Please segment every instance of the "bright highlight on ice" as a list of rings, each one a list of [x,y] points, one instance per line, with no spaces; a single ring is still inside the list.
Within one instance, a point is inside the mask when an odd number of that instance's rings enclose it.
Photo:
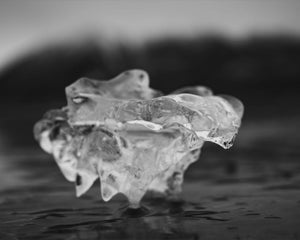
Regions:
[[[129,70],[109,81],[101,81],[82,78],[66,88],[67,106],[61,109],[48,111],[40,121],[35,124],[34,131],[35,137],[43,149],[54,156],[56,162],[67,180],[76,183],[76,193],[78,197],[88,190],[98,177],[101,182],[101,194],[104,201],[108,201],[118,193],[122,193],[128,198],[131,208],[139,207],[140,202],[146,191],[154,191],[175,196],[181,192],[184,173],[188,166],[199,158],[200,150],[205,141],[213,142],[227,149],[231,147],[240,126],[243,113],[243,104],[236,98],[229,96],[214,96],[209,88],[199,86],[182,88],[169,95],[163,96],[161,92],[150,88],[148,74],[141,70]]]

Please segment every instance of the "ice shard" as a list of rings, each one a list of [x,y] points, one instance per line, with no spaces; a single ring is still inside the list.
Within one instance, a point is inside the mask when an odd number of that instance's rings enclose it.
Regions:
[[[176,195],[181,192],[184,173],[188,166],[199,158],[200,150],[205,141],[213,142],[226,149],[231,147],[240,126],[243,113],[243,104],[236,98],[229,96],[215,96],[211,90],[203,86],[187,87],[178,90],[168,95],[164,95],[159,91],[150,88],[148,74],[141,70],[129,70],[108,81],[93,80],[85,78],[81,78],[66,88],[67,106],[57,110],[51,110],[34,126],[34,134],[41,147],[48,153],[52,154],[62,172],[67,179],[76,184],[76,196],[83,195],[99,177],[101,184],[100,192],[104,201],[108,201],[118,193],[123,193],[128,199],[132,207],[138,207],[141,199],[147,191],[154,191],[169,195]]]

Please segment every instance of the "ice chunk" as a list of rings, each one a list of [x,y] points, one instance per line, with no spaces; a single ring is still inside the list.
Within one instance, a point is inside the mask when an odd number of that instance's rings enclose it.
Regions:
[[[105,81],[94,80],[86,78],[81,78],[66,88],[66,95],[69,97],[67,101],[72,100],[72,97],[80,96],[82,94],[92,94],[101,96],[106,98],[129,99],[151,99],[162,95],[162,93],[149,87],[149,76],[145,71],[141,70],[132,70],[122,73],[109,81]]]
[[[169,195],[176,195],[180,193],[185,171],[189,165],[198,159],[201,148],[205,141],[215,142],[224,148],[230,148],[240,126],[243,113],[243,104],[235,98],[227,96],[214,96],[210,89],[200,86],[183,88],[163,97],[160,92],[149,88],[149,78],[146,72],[139,70],[130,70],[109,81],[99,81],[82,78],[66,88],[67,106],[60,110],[49,111],[34,127],[34,133],[35,137],[45,151],[52,154],[62,172],[68,180],[76,183],[76,195],[79,196],[86,192],[98,177],[101,182],[101,195],[104,201],[109,201],[116,193],[123,193],[128,199],[132,207],[138,207],[141,199],[148,190],[160,192]]]

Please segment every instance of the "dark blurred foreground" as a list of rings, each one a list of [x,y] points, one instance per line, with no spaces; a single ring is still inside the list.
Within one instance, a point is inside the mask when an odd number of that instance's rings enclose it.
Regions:
[[[0,239],[143,239],[300,239],[300,232],[298,226],[300,215],[300,127],[299,96],[297,85],[300,78],[300,39],[289,36],[256,37],[246,40],[235,42],[214,36],[205,38],[185,39],[170,39],[148,43],[143,46],[107,46],[91,41],[74,44],[48,47],[24,57],[6,68],[0,75],[1,82],[0,147],[0,212]],[[206,143],[199,161],[192,165],[187,173],[182,197],[184,201],[173,203],[160,199],[145,198],[142,203],[149,208],[149,213],[138,218],[122,215],[126,202],[123,196],[118,196],[107,204],[100,200],[99,183],[80,199],[75,198],[74,187],[64,179],[51,157],[41,151],[32,136],[32,126],[47,109],[65,106],[64,87],[83,76],[99,79],[108,79],[125,70],[139,67],[149,72],[152,87],[167,93],[185,85],[206,85],[213,89],[216,94],[225,93],[238,97],[245,105],[245,114],[240,132],[233,148],[226,151],[213,144]]]

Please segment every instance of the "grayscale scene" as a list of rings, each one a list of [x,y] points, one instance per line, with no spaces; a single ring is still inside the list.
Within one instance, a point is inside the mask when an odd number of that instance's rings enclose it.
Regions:
[[[261,1],[257,0],[143,1],[31,1],[0,1],[0,110],[0,240],[36,240],[165,239],[279,240],[300,239],[300,113],[299,109],[300,49],[300,2],[289,0]]]

